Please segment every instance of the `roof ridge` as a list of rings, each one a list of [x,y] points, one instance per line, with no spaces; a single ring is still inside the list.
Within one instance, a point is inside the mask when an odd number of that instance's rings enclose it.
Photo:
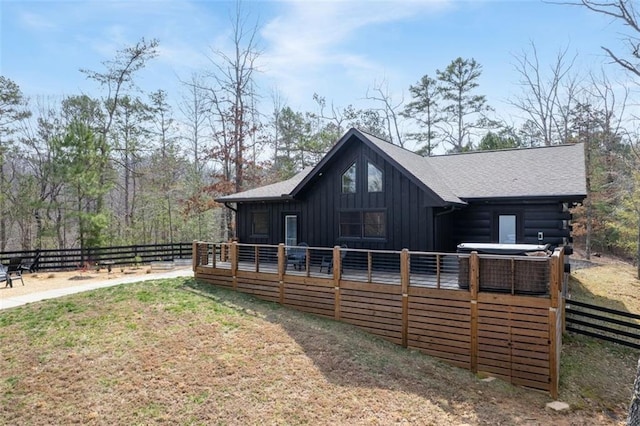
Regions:
[[[469,155],[474,154],[495,153],[499,152],[522,151],[526,151],[542,149],[565,147],[571,147],[582,144],[582,142],[577,142],[575,143],[567,143],[552,145],[521,147],[507,148],[487,150],[478,150],[463,152],[455,152],[443,154],[433,155],[425,158],[435,158],[455,156]]]
[[[355,128],[356,130],[365,135],[371,137],[375,138],[390,145],[407,152],[415,155],[422,158],[427,158],[411,150],[400,145],[398,145],[389,140],[387,140],[371,133],[371,132],[366,131],[359,128]]]
[[[446,177],[435,167],[428,161],[429,157],[425,157],[401,146],[396,145],[368,133],[362,133],[371,143],[375,145],[407,172],[433,192],[445,202],[464,203],[459,198],[453,189],[448,183]],[[395,158],[394,154],[406,155],[410,157],[408,160]],[[411,163],[412,160],[418,163],[421,170],[416,169],[416,165]],[[428,170],[429,178],[425,179],[424,170]]]

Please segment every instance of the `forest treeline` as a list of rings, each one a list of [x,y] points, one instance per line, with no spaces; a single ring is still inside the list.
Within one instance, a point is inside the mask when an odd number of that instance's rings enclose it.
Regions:
[[[575,212],[573,232],[587,251],[604,251],[637,258],[640,228],[640,135],[632,88],[640,77],[638,50],[604,48],[612,60],[628,72],[624,83],[609,80],[606,70],[574,70],[576,56],[561,48],[551,63],[541,61],[534,42],[514,56],[514,71],[519,77],[519,87],[507,103],[520,116],[516,125],[501,117],[481,90],[482,65],[471,58],[457,58],[435,70],[430,70],[407,89],[407,99],[395,99],[386,81],[374,82],[364,95],[368,107],[337,106],[320,94],[314,94],[314,111],[294,111],[275,90],[266,99],[255,78],[260,62],[257,27],[245,27],[239,8],[230,24],[233,49],[227,53],[211,48],[210,68],[181,79],[182,92],[173,98],[161,88],[149,94],[138,91],[135,78],[158,54],[159,40],[143,40],[123,48],[99,70],[80,70],[78,76],[95,82],[95,96],[79,94],[57,99],[39,97],[27,99],[11,76],[0,76],[0,250],[83,247],[189,241],[194,239],[225,240],[233,235],[231,210],[212,201],[219,196],[288,178],[308,165],[314,165],[350,127],[356,127],[425,156],[478,150],[531,147],[583,142],[586,156],[588,198]],[[639,28],[636,13],[615,17],[635,24],[631,30]],[[626,1],[605,4],[606,11],[619,11]]]

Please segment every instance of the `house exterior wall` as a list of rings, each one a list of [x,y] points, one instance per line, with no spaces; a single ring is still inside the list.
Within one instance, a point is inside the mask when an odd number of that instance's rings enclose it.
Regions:
[[[562,203],[566,200],[550,199],[540,200],[521,200],[501,201],[495,200],[487,201],[469,201],[469,205],[452,213],[449,224],[451,238],[450,243],[444,248],[448,251],[454,251],[457,245],[464,242],[487,243],[498,243],[498,216],[502,214],[515,214],[517,218],[517,243],[532,244],[550,244],[554,246],[563,245],[570,241],[570,223],[571,215]],[[538,235],[542,231],[543,239],[539,242]]]
[[[285,216],[296,215],[298,227],[297,241],[316,247],[328,247],[345,244],[349,247],[378,250],[401,250],[454,252],[458,244],[465,242],[498,243],[499,215],[516,215],[516,242],[528,244],[544,243],[559,246],[571,242],[570,215],[566,203],[583,201],[581,197],[466,199],[467,204],[443,208],[443,202],[428,189],[429,182],[419,182],[399,168],[395,161],[354,135],[342,148],[317,170],[305,183],[302,191],[294,194],[295,198],[272,201],[250,201],[237,203],[237,238],[241,243],[268,244],[285,243]],[[385,217],[385,237],[341,237],[340,212],[383,212]],[[368,161],[382,171],[382,192],[369,192],[367,186],[367,165]],[[342,175],[354,162],[356,166],[356,190],[352,193],[342,193]],[[255,212],[260,212],[268,223],[268,231],[258,234],[252,231],[252,217]],[[540,232],[543,237],[541,241],[538,237]]]
[[[298,214],[298,242],[305,242],[311,246],[324,247],[345,244],[351,248],[399,250],[403,248],[426,251],[434,251],[433,206],[439,202],[371,148],[361,143],[348,144],[343,153],[323,168],[303,193],[299,193],[296,200],[285,201],[237,203],[237,235],[240,242],[263,244],[276,244],[284,242],[284,217],[288,214]],[[339,218],[341,211],[347,212],[366,211],[385,211],[386,233],[385,238],[341,238]],[[375,164],[383,173],[383,192],[367,192],[367,161]],[[251,233],[251,217],[253,211],[267,211],[269,218],[269,235],[258,236]],[[355,161],[356,167],[356,193],[344,194],[341,190],[341,176]]]

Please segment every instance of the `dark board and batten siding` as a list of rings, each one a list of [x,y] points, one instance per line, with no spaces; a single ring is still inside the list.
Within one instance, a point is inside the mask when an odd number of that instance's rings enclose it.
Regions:
[[[432,206],[438,202],[432,195],[426,192],[394,166],[373,150],[361,143],[351,145],[345,152],[324,168],[295,200],[284,201],[239,203],[237,207],[238,235],[240,242],[256,244],[277,244],[284,241],[284,215],[291,214],[298,214],[298,241],[317,247],[331,247],[337,244],[345,244],[351,248],[360,248],[384,250],[398,250],[410,246],[413,250],[434,251],[433,222],[433,211]],[[386,239],[369,239],[339,238],[339,212],[349,210],[376,210],[386,212]],[[251,215],[252,211],[268,211],[270,220],[268,237],[251,235]],[[367,162],[371,162],[383,171],[383,191],[368,193],[367,188],[366,174]],[[358,189],[355,194],[342,194],[341,189],[341,174],[355,161],[357,168],[356,184]]]

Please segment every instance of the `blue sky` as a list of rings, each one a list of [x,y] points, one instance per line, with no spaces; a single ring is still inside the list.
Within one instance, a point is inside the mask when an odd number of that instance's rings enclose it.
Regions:
[[[551,63],[559,49],[568,47],[570,54],[579,54],[575,69],[582,73],[605,66],[611,76],[619,70],[608,64],[600,46],[619,47],[622,29],[618,23],[582,8],[547,3],[536,0],[449,0],[375,1],[246,1],[242,4],[250,22],[259,21],[258,45],[261,49],[259,83],[264,102],[269,102],[270,93],[277,89],[292,108],[305,111],[316,109],[311,96],[318,93],[337,106],[366,106],[365,94],[377,82],[386,81],[394,101],[409,100],[408,87],[426,74],[434,76],[436,69],[444,69],[455,57],[474,58],[484,67],[478,90],[501,115],[509,112],[505,100],[518,94],[518,89],[513,55],[527,50],[530,42],[535,42],[542,63]],[[24,94],[30,97],[80,94],[99,95],[99,87],[80,73],[79,68],[103,71],[102,62],[114,58],[116,50],[135,43],[142,37],[160,39],[160,53],[138,77],[139,86],[146,91],[165,89],[174,103],[181,95],[180,78],[186,80],[193,73],[211,69],[212,50],[229,48],[233,3],[224,1],[166,1],[0,0],[0,73],[19,84]]]

